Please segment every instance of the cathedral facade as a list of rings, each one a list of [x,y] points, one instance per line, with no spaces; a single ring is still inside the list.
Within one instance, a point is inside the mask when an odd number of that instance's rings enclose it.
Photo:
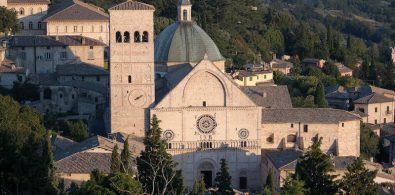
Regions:
[[[359,133],[359,118],[351,113],[328,109],[293,109],[288,91],[282,87],[267,87],[257,86],[247,87],[239,86],[224,70],[224,59],[214,42],[192,19],[191,4],[190,0],[180,0],[178,7],[178,21],[168,27],[154,39],[154,6],[130,0],[110,8],[110,113],[111,133],[123,133],[142,138],[149,127],[150,118],[155,114],[161,122],[160,126],[163,131],[162,137],[168,141],[168,151],[178,163],[178,168],[182,170],[186,185],[191,188],[195,180],[204,175],[206,186],[212,186],[222,158],[227,160],[234,188],[242,190],[261,190],[263,185],[262,179],[269,170],[263,170],[261,153],[265,150],[281,150],[285,149],[304,150],[320,137],[324,137],[323,151],[334,155],[359,156]],[[286,93],[280,94],[280,90]]]

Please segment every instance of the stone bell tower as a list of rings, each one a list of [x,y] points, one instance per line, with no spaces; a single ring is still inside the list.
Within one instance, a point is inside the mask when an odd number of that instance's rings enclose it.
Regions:
[[[150,5],[130,0],[113,7],[109,9],[110,17],[110,107],[111,133],[124,133],[138,137],[144,137],[145,131],[149,126],[149,110],[155,100],[154,55],[154,14],[155,8]]]
[[[178,7],[178,21],[189,22],[193,21],[192,20],[192,5],[190,1],[191,0],[179,0]]]

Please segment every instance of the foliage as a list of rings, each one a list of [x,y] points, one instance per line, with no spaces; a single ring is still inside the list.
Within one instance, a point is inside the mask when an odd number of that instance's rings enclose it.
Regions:
[[[365,194],[374,195],[374,194],[378,195],[379,193],[378,187],[377,184],[375,184],[374,180],[376,176],[377,171],[370,171],[364,167],[364,164],[361,158],[357,158],[354,162],[347,167],[347,171],[343,177],[341,183],[341,188],[346,194],[355,195]]]
[[[267,176],[266,183],[264,189],[263,194],[268,195],[278,195],[281,193],[277,192],[276,187],[274,183],[274,178],[272,169],[271,171],[270,169]]]
[[[207,190],[205,185],[204,176],[205,175],[201,175],[201,177],[197,180],[195,180],[192,190],[190,194],[191,195],[205,195],[205,193]]]
[[[322,70],[323,72],[324,73],[328,75],[336,78],[340,76],[340,73],[338,68],[334,63],[330,62],[326,62]]]
[[[124,142],[124,147],[121,153],[121,169],[120,167],[121,172],[125,173],[129,173],[129,174],[133,175],[132,172],[132,168],[129,166],[131,165],[130,162],[131,157],[129,149],[129,135]]]
[[[360,145],[361,157],[364,159],[369,159],[370,157],[374,157],[379,154],[379,145],[380,139],[378,135],[373,132],[373,131],[368,125],[361,122],[360,129],[360,139],[361,147]]]
[[[110,167],[111,173],[115,173],[120,172],[121,168],[121,161],[120,157],[118,153],[118,145],[116,144],[113,149],[112,151],[111,160],[111,165]]]
[[[288,175],[285,180],[284,182],[284,186],[282,188],[282,193],[285,195],[303,195],[308,194],[308,190],[306,189],[305,189],[303,181],[300,180],[296,178],[291,177],[293,176]]]
[[[321,82],[319,83],[318,83],[315,93],[315,100],[314,98],[315,104],[318,106],[316,107],[322,108],[326,108],[328,107],[328,103],[325,97],[325,92],[323,84]]]
[[[295,177],[298,178],[305,183],[306,188],[308,188],[310,193],[308,194],[316,195],[335,194],[337,191],[337,184],[334,180],[335,176],[330,173],[334,171],[334,166],[331,161],[330,157],[323,153],[320,148],[322,142],[322,138],[320,138],[319,141],[314,142],[305,153],[298,161],[296,166],[296,170]]]
[[[56,124],[55,128],[62,132],[64,136],[69,138],[75,141],[79,142],[84,140],[88,138],[89,136],[89,132],[88,125],[82,120],[79,120],[75,121],[62,121]]]
[[[0,32],[3,33],[7,34],[11,33],[13,34],[19,31],[19,24],[17,16],[17,12],[14,10],[9,10],[5,7],[0,6]]]
[[[51,180],[54,178],[52,160],[52,155],[49,138],[46,134],[41,115],[36,111],[30,108],[21,105],[9,97],[0,96],[0,184],[0,194],[17,194],[24,193],[39,194],[52,193],[55,183]]]
[[[229,169],[227,163],[225,159],[221,159],[220,164],[220,168],[219,172],[217,172],[215,180],[215,186],[218,188],[215,194],[222,195],[234,195],[233,190],[231,186],[231,177],[229,171]]]
[[[39,94],[37,85],[32,84],[27,82],[22,83],[20,82],[14,82],[13,88],[11,89],[10,94],[15,100],[19,102],[30,101],[35,101],[40,99],[40,95]]]
[[[175,187],[180,186],[180,182],[183,183],[182,178],[180,171],[175,171],[176,164],[173,160],[171,155],[166,152],[166,147],[167,143],[166,140],[161,139],[162,130],[159,126],[160,121],[158,119],[154,114],[151,123],[151,128],[147,132],[145,138],[144,137],[145,150],[141,152],[141,156],[137,158],[137,166],[139,174],[139,180],[142,184],[145,193],[150,194],[163,194],[171,192],[180,191],[180,189]]]

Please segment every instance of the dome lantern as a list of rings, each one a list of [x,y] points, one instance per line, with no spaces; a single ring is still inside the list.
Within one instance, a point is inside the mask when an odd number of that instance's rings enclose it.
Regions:
[[[192,20],[192,5],[190,1],[191,0],[179,0],[178,7],[178,21],[185,22],[191,22]]]

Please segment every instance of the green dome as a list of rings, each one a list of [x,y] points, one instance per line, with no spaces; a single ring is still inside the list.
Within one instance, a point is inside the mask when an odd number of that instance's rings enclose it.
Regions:
[[[200,28],[196,23],[192,22],[176,22],[165,29],[157,38],[155,42],[155,62],[160,63],[170,62],[177,63],[199,62],[205,58],[203,57],[207,54],[209,60],[214,61],[220,61],[225,59],[221,54],[218,48],[214,42],[203,29]]]

